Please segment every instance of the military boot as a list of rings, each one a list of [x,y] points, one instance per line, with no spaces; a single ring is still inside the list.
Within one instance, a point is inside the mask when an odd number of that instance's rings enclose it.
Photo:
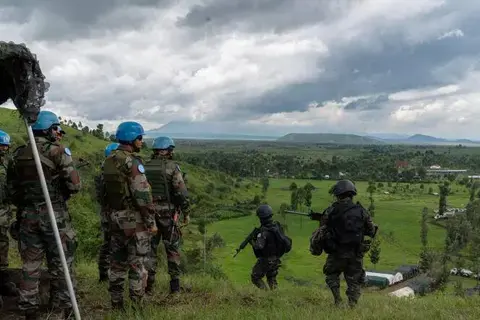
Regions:
[[[348,302],[350,308],[354,308],[357,304],[358,301],[356,299],[352,298],[349,297]]]
[[[267,281],[269,286],[271,290],[273,290],[277,289],[278,285],[276,278],[267,278]]]
[[[40,320],[40,317],[37,309],[30,309],[25,311],[25,320]]]
[[[331,288],[332,293],[334,298],[334,304],[337,306],[341,304],[342,303],[342,299],[340,293],[340,288],[336,287],[338,288]]]
[[[73,308],[64,308],[66,309],[62,309],[61,319],[65,320],[74,319],[75,319],[75,314],[74,316]]]
[[[99,274],[99,278],[98,282],[100,283],[104,282],[108,282],[109,280],[108,274],[99,273],[101,274]]]
[[[180,283],[179,279],[172,279],[170,282],[170,294],[175,294],[180,293]]]
[[[10,279],[8,272],[5,271],[5,270],[1,270],[3,271],[0,271],[0,295],[5,296],[18,296],[19,294],[18,290],[15,284],[16,283],[11,282]]]
[[[155,279],[153,279],[149,277],[147,280],[147,284],[145,290],[145,294],[149,295],[149,296],[153,295]]]
[[[114,302],[113,300],[111,303],[113,311],[119,311],[124,312],[125,310],[124,302],[122,301]]]

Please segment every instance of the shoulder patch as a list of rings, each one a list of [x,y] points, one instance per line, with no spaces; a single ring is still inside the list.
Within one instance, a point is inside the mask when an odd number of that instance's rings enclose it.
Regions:
[[[141,164],[140,163],[137,167],[138,171],[143,174],[144,172],[145,174],[145,169],[143,165]]]
[[[73,155],[72,154],[69,148],[66,147],[64,150],[65,154],[67,154],[69,156]]]

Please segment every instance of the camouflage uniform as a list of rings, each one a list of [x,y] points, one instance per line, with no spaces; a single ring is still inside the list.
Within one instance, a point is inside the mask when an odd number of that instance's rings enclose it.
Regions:
[[[150,249],[151,236],[148,229],[155,226],[151,188],[146,178],[141,158],[132,153],[132,147],[127,145],[120,145],[117,150],[113,151],[104,162],[103,173],[105,184],[105,200],[110,209],[110,229],[111,233],[109,287],[113,308],[123,308],[123,299],[124,283],[128,272],[130,298],[135,302],[141,302],[146,284],[147,272],[144,266],[145,258]]]
[[[99,280],[104,281],[108,280],[108,272],[110,265],[110,243],[111,235],[110,231],[109,212],[108,208],[103,200],[105,193],[103,174],[101,174],[95,177],[95,182],[97,201],[100,205],[99,216],[100,214],[100,226],[101,228],[103,241],[99,251],[98,265],[99,271]],[[103,169],[103,163],[102,166]]]
[[[7,164],[3,157],[0,156],[0,273],[6,270],[8,266],[8,259],[9,241],[8,234],[9,222],[11,218],[11,212],[9,204],[7,200],[6,179]]]
[[[16,295],[16,289],[13,283],[9,281],[8,273],[6,272],[9,264],[8,260],[9,244],[9,239],[8,235],[9,223],[12,217],[12,212],[9,203],[6,184],[7,162],[0,154],[0,295]]]
[[[335,250],[328,255],[323,271],[326,277],[326,283],[333,293],[336,305],[341,302],[340,291],[340,275],[343,271],[347,286],[346,294],[351,305],[355,305],[361,294],[361,286],[365,279],[365,271],[363,268],[363,260],[364,252],[361,245],[354,247],[349,244],[336,244]],[[328,225],[328,220],[332,220],[333,215],[344,215],[348,209],[354,205],[351,198],[346,198],[336,202],[326,210],[327,215],[326,222],[321,228],[323,233],[327,235]],[[351,210],[362,210],[361,216],[362,218],[363,234],[369,236],[373,236],[375,232],[375,226],[372,221],[366,210],[362,208],[350,209]]]
[[[276,278],[278,274],[278,270],[281,265],[281,262],[276,253],[277,250],[276,237],[270,229],[275,227],[274,221],[268,219],[268,222],[261,226],[259,234],[253,244],[253,249],[257,259],[257,261],[252,270],[251,277],[252,283],[259,288],[266,289],[266,286],[262,278],[266,276],[268,285],[272,290],[277,288],[277,282]]]
[[[29,144],[16,149],[9,165],[7,178],[8,186],[13,202],[19,210],[19,249],[23,264],[23,277],[20,287],[19,309],[34,311],[39,307],[39,292],[40,268],[45,254],[50,277],[51,295],[50,299],[51,307],[61,309],[68,310],[72,307],[64,273],[49,216],[35,164],[31,146]],[[65,201],[73,194],[78,192],[81,187],[80,177],[74,166],[70,151],[59,144],[42,137],[36,137],[35,139],[43,169],[64,251],[70,273],[73,279],[72,265],[77,242],[75,232],[71,224],[71,219],[67,211]]]
[[[147,176],[151,185],[155,204],[156,220],[158,229],[158,233],[152,237],[151,249],[147,265],[148,273],[147,292],[152,293],[156,275],[158,247],[161,240],[163,240],[167,258],[168,270],[171,280],[170,284],[172,292],[179,292],[180,258],[179,254],[181,235],[177,222],[178,218],[178,212],[182,211],[184,215],[188,215],[189,206],[188,193],[180,168],[175,162],[167,157],[158,155],[154,155],[150,161],[146,164]]]

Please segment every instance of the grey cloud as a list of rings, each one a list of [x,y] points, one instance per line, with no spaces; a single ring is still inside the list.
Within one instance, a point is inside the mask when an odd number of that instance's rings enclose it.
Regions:
[[[171,4],[174,0],[84,0],[80,1],[74,0],[25,0],[21,1],[13,0],[3,0],[0,4],[0,9],[8,10],[8,16],[9,20],[20,23],[26,23],[35,17],[38,24],[29,36],[33,40],[48,40],[65,39],[74,36],[78,36],[85,37],[95,32],[101,32],[109,30],[135,28],[140,27],[147,19],[151,13],[149,10],[144,10],[153,7],[163,7]],[[118,13],[108,20],[108,15],[118,9],[127,9]]]

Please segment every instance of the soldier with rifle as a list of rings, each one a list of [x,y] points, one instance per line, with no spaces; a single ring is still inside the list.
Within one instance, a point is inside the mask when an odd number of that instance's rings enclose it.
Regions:
[[[254,285],[261,289],[268,289],[262,278],[266,276],[268,285],[271,290],[276,289],[278,285],[276,278],[281,263],[280,259],[283,255],[291,250],[292,241],[289,237],[285,235],[283,229],[278,221],[272,221],[273,211],[269,205],[260,205],[257,209],[256,213],[261,223],[260,228],[255,228],[247,237],[236,250],[234,257],[249,243],[252,245],[254,253],[257,258],[257,261],[252,270],[251,276],[251,280]]]
[[[322,250],[328,254],[323,270],[326,277],[326,283],[332,292],[335,304],[339,305],[342,301],[340,293],[340,274],[343,273],[347,284],[346,294],[351,307],[356,305],[361,294],[360,289],[365,280],[365,271],[363,267],[363,256],[370,248],[370,240],[364,240],[364,236],[375,237],[378,227],[374,225],[367,211],[359,202],[354,203],[353,198],[357,193],[355,185],[349,180],[340,180],[332,187],[332,192],[337,200],[320,215],[309,214],[313,217],[321,217],[321,226],[312,234],[310,249],[315,256],[321,254]]]
[[[173,161],[173,157],[175,145],[174,141],[169,137],[157,137],[153,142],[152,148],[154,152],[149,162],[145,164],[147,178],[152,188],[153,199],[155,206],[155,217],[158,228],[158,232],[156,236],[152,237],[151,248],[147,265],[148,277],[146,291],[147,294],[153,294],[157,264],[157,252],[160,241],[163,240],[167,257],[168,272],[170,276],[170,293],[180,293],[180,256],[179,251],[180,247],[181,233],[180,227],[178,223],[180,213],[182,213],[184,226],[188,224],[190,220],[189,215],[190,203],[188,197],[188,192],[179,165]]]

